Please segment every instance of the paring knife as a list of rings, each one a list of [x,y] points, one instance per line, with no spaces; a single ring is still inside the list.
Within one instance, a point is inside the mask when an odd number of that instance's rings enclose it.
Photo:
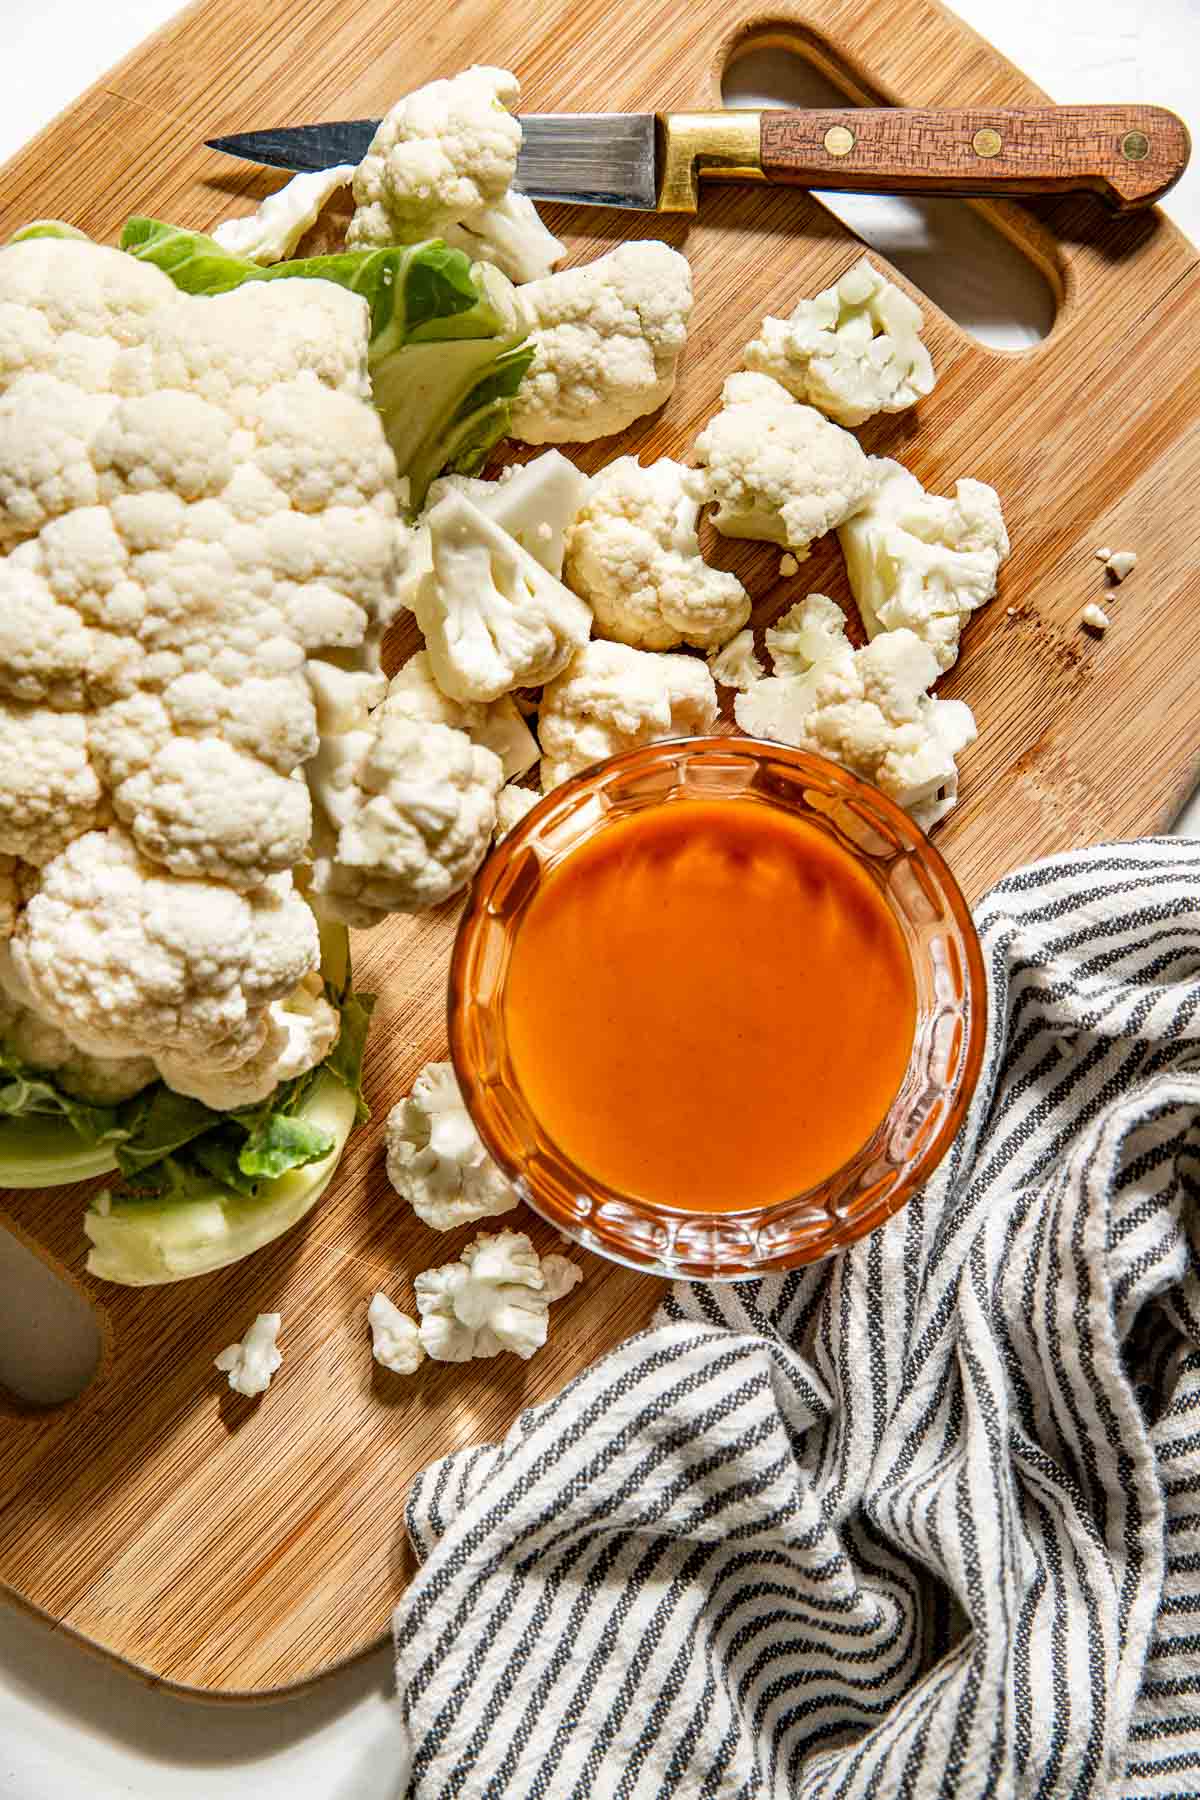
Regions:
[[[1091,189],[1119,212],[1147,206],[1166,194],[1187,167],[1191,139],[1181,119],[1166,109],[1139,104],[1022,110],[865,108],[830,110],[730,110],[702,113],[524,114],[516,184],[534,200],[673,212],[695,212],[700,180],[784,183],[806,188],[945,195],[1045,195]],[[257,131],[209,140],[208,147],[257,163],[307,172],[363,159],[378,124],[376,120],[352,120]]]

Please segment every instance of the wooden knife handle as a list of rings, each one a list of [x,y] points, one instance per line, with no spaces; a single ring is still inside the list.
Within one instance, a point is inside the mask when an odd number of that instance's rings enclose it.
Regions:
[[[1038,110],[859,108],[802,111],[768,110],[761,112],[760,166],[767,181],[821,189],[952,195],[1040,195],[1092,189],[1119,212],[1146,206],[1162,198],[1181,176],[1191,153],[1188,129],[1173,112],[1149,105],[1047,107]]]

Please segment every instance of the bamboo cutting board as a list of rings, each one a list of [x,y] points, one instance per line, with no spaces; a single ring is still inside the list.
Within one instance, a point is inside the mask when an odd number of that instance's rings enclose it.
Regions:
[[[533,1360],[427,1367],[406,1382],[372,1365],[364,1305],[379,1285],[412,1310],[411,1275],[456,1255],[474,1227],[444,1238],[421,1225],[391,1195],[381,1167],[382,1118],[427,1058],[445,1055],[443,990],[455,909],[357,935],[357,977],[382,995],[367,1062],[374,1121],[354,1137],[333,1188],[307,1223],[236,1269],[167,1289],[124,1292],[83,1274],[82,1188],[8,1195],[0,1202],[18,1233],[87,1294],[103,1326],[104,1366],[78,1402],[42,1412],[5,1406],[0,1464],[0,1584],[82,1639],[181,1689],[252,1697],[304,1682],[377,1642],[409,1568],[400,1505],[412,1473],[444,1451],[501,1437],[520,1407],[551,1395],[582,1366],[650,1319],[657,1283],[585,1256],[585,1284],[557,1308],[549,1346]],[[1047,274],[1060,306],[1050,339],[1019,355],[985,348],[926,303],[938,389],[916,412],[874,422],[861,433],[869,450],[898,455],[937,492],[969,473],[998,487],[1014,539],[999,598],[970,624],[960,662],[942,686],[973,704],[982,736],[964,760],[962,804],[937,837],[972,899],[1003,871],[1040,852],[1166,827],[1197,774],[1194,673],[1200,630],[1200,376],[1200,260],[1161,215],[1114,219],[1089,199],[988,208],[989,216]],[[273,123],[378,114],[403,90],[477,60],[516,69],[530,110],[702,108],[718,104],[722,70],[738,47],[766,36],[810,56],[858,102],[975,106],[1038,103],[1040,91],[934,0],[780,0],[765,17],[752,0],[510,0],[420,0],[401,9],[383,0],[201,0],[80,100],[0,173],[0,239],[25,220],[54,213],[108,240],[134,210],[204,229],[279,183],[203,150],[205,136]],[[816,201],[792,191],[707,190],[698,220],[547,211],[580,260],[629,235],[662,235],[690,256],[698,299],[680,386],[661,416],[579,455],[589,469],[627,450],[684,457],[760,317],[828,284],[857,254],[851,235]],[[818,548],[800,582],[779,583],[777,550],[717,541],[713,555],[751,587],[759,626],[809,588],[849,599],[835,545]],[[284,1369],[261,1404],[235,1399],[211,1366],[214,1355],[264,1309],[283,1311]],[[1104,594],[1095,544],[1136,548],[1140,559],[1101,641],[1079,630],[1082,605]],[[543,1251],[553,1234],[525,1218]]]

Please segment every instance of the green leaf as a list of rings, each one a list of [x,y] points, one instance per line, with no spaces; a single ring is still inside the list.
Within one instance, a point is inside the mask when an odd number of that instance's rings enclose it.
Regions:
[[[354,992],[347,995],[341,1006],[341,1029],[338,1040],[323,1066],[337,1081],[356,1098],[356,1123],[365,1122],[370,1116],[370,1109],[362,1092],[362,1069],[367,1037],[376,999],[374,994]]]
[[[48,1073],[34,1070],[7,1051],[0,1049],[0,1117],[11,1119],[57,1116],[69,1122],[80,1141],[89,1146],[116,1145],[127,1134],[120,1108],[89,1103],[68,1094],[57,1085]]]
[[[511,401],[533,353],[522,347],[528,331],[514,288],[500,272],[435,239],[416,244],[298,259],[264,267],[227,253],[212,238],[143,217],[133,217],[124,228],[120,247],[162,269],[186,293],[212,296],[248,282],[284,279],[324,279],[364,296],[370,308],[369,368],[374,398],[401,476],[409,479],[411,506],[419,509],[430,481],[444,470],[475,473],[509,429]]]
[[[329,1155],[334,1146],[334,1134],[307,1120],[277,1111],[247,1138],[238,1156],[238,1167],[244,1177],[274,1179],[295,1168],[319,1161]]]
[[[61,220],[46,219],[32,222],[20,228],[9,238],[8,243],[12,244],[42,238],[51,238],[91,242],[88,234]]]
[[[118,1166],[126,1176],[136,1175],[162,1159],[182,1149],[223,1121],[223,1116],[194,1099],[178,1094],[160,1082],[127,1104],[136,1109],[127,1120],[128,1134],[116,1151]]]

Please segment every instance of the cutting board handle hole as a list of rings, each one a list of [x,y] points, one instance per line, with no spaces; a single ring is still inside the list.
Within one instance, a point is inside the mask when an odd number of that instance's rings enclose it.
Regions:
[[[101,1361],[102,1338],[96,1315],[82,1292],[4,1227],[0,1225],[0,1390],[25,1406],[48,1407],[76,1400],[94,1379]]]
[[[1041,268],[985,218],[980,207],[962,200],[822,193],[819,202],[906,276],[924,294],[975,339],[991,347],[1012,351],[1029,348],[1048,336],[1056,320],[1056,300]],[[729,107],[827,108],[858,104],[887,104],[850,71],[841,67],[833,50],[799,28],[759,26],[732,42],[721,81],[722,102]],[[775,312],[787,314],[801,294],[780,294]]]

